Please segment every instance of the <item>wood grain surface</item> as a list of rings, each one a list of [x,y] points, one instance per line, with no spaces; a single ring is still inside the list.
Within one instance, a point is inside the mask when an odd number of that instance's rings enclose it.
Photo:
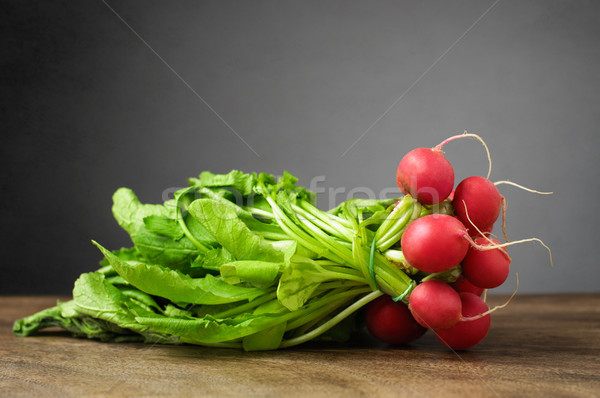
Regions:
[[[178,396],[249,397],[253,396],[392,397],[600,397],[600,294],[581,295],[518,296],[505,308],[492,315],[492,329],[484,342],[468,352],[454,353],[439,345],[431,332],[409,347],[392,347],[379,344],[365,335],[359,335],[348,344],[340,345],[314,343],[287,350],[249,353],[227,349],[215,349],[191,346],[165,346],[135,343],[116,344],[73,338],[61,332],[49,331],[34,337],[15,337],[11,332],[14,320],[53,305],[58,297],[0,297],[0,395],[4,397],[57,396]],[[489,304],[502,303],[502,297],[490,297]]]

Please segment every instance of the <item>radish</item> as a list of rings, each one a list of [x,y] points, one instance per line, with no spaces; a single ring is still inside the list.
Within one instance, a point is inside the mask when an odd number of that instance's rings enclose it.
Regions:
[[[466,292],[472,293],[480,297],[484,290],[484,289],[474,285],[463,275],[460,275],[458,279],[454,282],[449,285],[459,293]],[[464,264],[464,259],[463,262]]]
[[[437,339],[446,346],[454,350],[465,350],[474,346],[483,340],[489,331],[491,321],[489,313],[479,318],[460,321],[450,328],[436,331]],[[488,307],[482,299],[474,294],[466,292],[462,292],[460,296],[462,307],[462,318],[475,317],[488,311]]]
[[[401,246],[406,262],[412,266],[422,271],[433,273],[446,271],[460,263],[466,254],[470,244],[466,238],[468,234],[464,225],[454,217],[446,215],[434,214],[419,218],[408,225],[401,239]]]
[[[477,287],[488,289],[500,286],[508,277],[511,259],[504,248],[498,248],[490,250],[480,250],[478,246],[487,247],[485,246],[501,245],[497,240],[480,237],[474,241],[477,246],[471,246],[462,262],[463,273],[467,280]]]
[[[453,201],[454,208],[457,218],[466,226],[470,236],[476,236],[480,235],[477,228],[483,232],[491,232],[494,223],[499,216],[504,198],[499,192],[495,185],[487,178],[476,176],[472,176],[467,178],[460,182],[455,191]]]
[[[451,327],[457,323],[461,316],[461,300],[459,294],[451,287],[446,283],[439,280],[432,279],[417,285],[412,292],[409,299],[409,308],[416,321],[423,326],[432,329],[442,329]]]
[[[421,204],[431,205],[436,204],[444,200],[450,193],[454,185],[454,171],[452,166],[442,153],[441,149],[418,148],[411,151],[405,155],[399,164],[396,175],[396,179],[398,186],[403,193],[409,194],[418,200]]]
[[[369,304],[366,310],[366,324],[369,331],[373,336],[389,344],[407,344],[419,338],[425,333],[427,329],[421,326],[413,317],[407,306],[401,302],[394,302],[390,296],[384,295]]]
[[[489,163],[488,179],[491,171],[491,158],[487,146],[481,137],[475,134],[470,134],[465,131],[464,134],[452,136],[433,148],[418,148],[411,151],[405,155],[399,164],[396,174],[396,179],[399,189],[405,194],[409,194],[425,205],[431,205],[436,204],[444,200],[451,194],[454,183],[454,170],[451,164],[444,156],[442,150],[443,146],[456,139],[463,138],[476,138],[482,143],[486,150]]]

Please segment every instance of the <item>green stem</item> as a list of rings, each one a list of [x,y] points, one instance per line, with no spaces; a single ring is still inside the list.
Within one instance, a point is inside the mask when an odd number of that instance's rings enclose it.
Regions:
[[[325,306],[302,317],[298,318],[291,322],[288,322],[286,329],[286,332],[303,326],[307,328],[305,331],[311,327],[308,325],[314,325],[317,323],[337,308],[341,307],[344,303],[348,302],[352,298],[345,298],[334,302],[327,306]]]
[[[365,287],[363,288],[359,288],[347,290],[339,292],[333,291],[322,297],[318,298],[313,302],[309,303],[297,310],[282,314],[278,317],[276,322],[268,327],[271,327],[284,322],[288,322],[304,316],[309,316],[306,321],[310,321],[314,315],[313,314],[317,313],[317,310],[334,302],[353,297],[359,294],[365,293],[371,291]]]
[[[313,206],[307,201],[301,201],[300,206],[310,214],[314,216],[320,220],[326,225],[333,231],[335,231],[334,235],[338,236],[343,239],[350,242],[353,236],[353,231],[351,226],[344,226],[339,222],[331,215],[324,212]]]
[[[432,273],[428,275],[421,279],[421,283],[429,280],[434,279],[441,273]]]
[[[321,253],[323,248],[313,237],[306,233],[292,222],[285,214],[273,199],[269,196],[265,196],[268,202],[271,206],[276,220],[279,226],[291,237],[299,242],[303,246],[310,250],[314,251],[316,253]]]
[[[327,307],[336,303],[347,300],[360,294],[370,292],[369,287],[360,287],[355,289],[347,289],[341,288],[330,291],[325,295],[316,299],[312,302],[289,314],[295,314],[298,316],[288,316],[286,320],[290,322],[292,318],[296,320],[289,323],[299,323],[298,326],[312,320],[321,314],[320,308]],[[301,323],[297,322],[298,319],[304,319]]]
[[[273,219],[275,218],[274,214],[267,211],[260,209],[252,207],[245,206],[241,206],[241,208],[249,212],[249,213],[258,215],[267,218]]]
[[[361,282],[366,283],[365,279],[361,276],[354,275],[349,273],[332,271],[325,267],[322,267],[327,271],[327,275],[328,275],[333,279],[338,279],[349,280],[357,282]]]
[[[336,244],[348,249],[350,251],[351,251],[352,245],[352,243],[345,240],[342,240],[336,237],[332,237],[333,242]]]
[[[389,262],[384,256],[379,253],[375,253],[375,274],[387,284],[391,287],[391,291],[387,293],[394,297],[395,297],[403,293],[414,282],[411,278],[399,268]]]
[[[398,231],[396,231],[396,234],[386,239],[387,240],[379,241],[377,244],[377,246],[380,251],[384,251],[388,249],[400,240],[406,228],[406,226],[404,227]]]
[[[285,240],[290,240],[290,236],[286,234],[282,234],[275,232],[271,232],[255,231],[254,229],[253,233],[262,237],[269,240],[278,240],[276,241]]]
[[[205,253],[211,250],[203,244],[194,237],[192,233],[188,229],[182,214],[181,205],[181,198],[196,187],[190,187],[177,197],[176,204],[175,203],[176,209],[175,208],[176,215],[176,219],[183,231],[186,236],[201,252]]]
[[[295,335],[296,336],[302,335],[306,333],[308,331],[313,328],[320,322],[330,314],[330,312],[331,311],[327,312],[324,311],[320,316],[313,319],[295,328],[293,334],[290,334],[290,337]]]
[[[405,259],[403,254],[401,250],[388,250],[383,253],[387,260],[392,261],[396,263],[404,263]]]
[[[336,262],[326,259],[315,259],[317,260],[312,260],[314,261],[318,264],[320,265],[324,265],[339,266],[340,264]]]
[[[276,220],[279,226],[291,237],[299,242],[303,246],[316,253],[321,253],[323,248],[312,236],[306,233],[291,220],[288,217],[275,201],[268,193],[268,192],[264,186],[262,186],[264,196],[271,207]]]
[[[342,239],[346,238],[335,229],[328,224],[324,222],[316,216],[306,211],[300,207],[296,205],[292,205],[292,209],[296,212],[298,217],[303,217],[302,218],[311,220],[311,222],[315,224],[320,228],[326,231],[330,234],[338,237]]]
[[[320,295],[324,292],[333,290],[343,288],[347,290],[354,287],[364,287],[365,281],[360,282],[345,280],[337,280],[339,281],[325,282],[321,283],[315,290],[311,296],[311,299]]]
[[[262,304],[271,300],[276,299],[276,291],[259,297],[245,304],[240,305],[225,311],[212,315],[214,318],[221,319],[230,318],[235,315],[246,312],[257,307]]]
[[[279,348],[286,348],[300,344],[310,340],[322,334],[365,305],[383,294],[381,291],[375,291],[363,297],[323,324],[309,332],[294,338],[282,341]]]
[[[319,228],[313,224],[310,220],[306,219],[299,219],[307,233],[311,234],[313,238],[317,239],[332,252],[338,256],[343,260],[342,263],[345,264],[352,265],[353,259],[351,251],[339,244],[329,235],[325,233]]]
[[[378,290],[375,284],[375,282],[371,277],[370,273],[369,266],[366,261],[366,253],[363,247],[364,231],[363,232],[356,234],[353,240],[353,245],[352,250],[354,263],[358,266],[358,269],[362,274],[364,278],[368,283],[372,291]],[[359,231],[364,228],[358,227]]]
[[[346,219],[329,213],[325,213],[328,217],[337,222],[346,228],[351,229],[353,228],[353,222],[350,221]]]
[[[320,264],[317,262],[318,264],[329,272],[341,274],[351,275],[357,279],[352,279],[354,280],[367,283],[366,282],[360,271],[353,268],[342,266],[337,265],[339,264],[330,265],[332,264]]]
[[[391,211],[384,220],[381,224],[377,231],[375,236],[378,241],[383,240],[388,238],[389,232],[397,223],[396,221],[404,217],[408,209],[412,203],[414,201],[410,195],[406,195]]]
[[[407,195],[403,200],[401,204],[397,206],[389,217],[376,232],[377,246],[381,251],[386,250],[400,240],[404,231],[410,222],[411,222],[418,218],[421,212],[421,205],[411,197]],[[384,226],[385,228],[380,234],[380,232]],[[390,219],[391,221],[387,223]]]

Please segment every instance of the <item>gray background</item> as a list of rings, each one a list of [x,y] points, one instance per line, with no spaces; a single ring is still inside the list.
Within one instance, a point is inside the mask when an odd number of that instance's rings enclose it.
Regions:
[[[1,182],[0,209],[2,251],[0,293],[69,293],[77,274],[95,269],[100,256],[90,243],[92,238],[111,248],[129,245],[128,237],[113,220],[110,209],[112,192],[121,185],[133,188],[144,202],[160,202],[165,188],[183,186],[187,178],[205,170],[225,172],[235,168],[247,171],[292,172],[307,186],[316,175],[326,177],[319,186],[326,190],[362,188],[378,193],[395,185],[395,169],[403,154],[416,147],[430,147],[465,129],[482,135],[489,145],[494,163],[492,180],[508,179],[535,188],[555,191],[553,196],[538,196],[509,187],[500,189],[509,199],[508,229],[511,239],[538,236],[553,248],[555,267],[551,269],[547,253],[539,244],[525,244],[511,249],[513,272],[518,271],[521,293],[599,291],[600,271],[597,262],[597,225],[599,118],[600,2],[579,1],[501,1],[491,8],[493,1],[387,1],[157,2],[111,1],[107,2],[162,58],[164,62],[101,1],[60,2],[3,1],[0,19]],[[481,145],[465,139],[448,145],[445,153],[456,169],[457,181],[469,175],[485,175],[487,164]],[[343,193],[332,199],[325,191],[318,204],[322,207],[345,198]],[[496,292],[511,292],[515,285],[514,276]],[[231,130],[207,105],[225,119]]]

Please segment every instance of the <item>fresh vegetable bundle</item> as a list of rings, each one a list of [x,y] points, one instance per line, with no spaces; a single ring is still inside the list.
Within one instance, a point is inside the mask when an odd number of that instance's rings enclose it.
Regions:
[[[453,193],[454,172],[438,147],[411,151],[398,166],[397,181],[405,196],[396,200],[349,199],[327,212],[317,209],[313,192],[295,184],[298,180],[286,171],[278,180],[272,174],[247,174],[236,170],[221,175],[203,172],[162,205],[142,204],[131,190],[121,187],[113,196],[113,213],[119,225],[129,233],[134,247],[111,251],[94,242],[105,258],[96,272],[82,274],[74,284],[73,299],[15,322],[14,334],[28,336],[46,327],[59,326],[78,336],[110,341],[142,341],[172,344],[187,343],[206,346],[266,350],[294,346],[313,339],[345,340],[356,327],[355,311],[368,304],[365,321],[372,334],[388,343],[407,343],[421,336],[428,329],[434,329],[441,342],[454,349],[468,349],[486,336],[490,324],[488,307],[479,297],[484,289],[498,286],[507,278],[510,259],[503,244],[488,237],[503,200],[490,180],[474,176],[463,181]]]

